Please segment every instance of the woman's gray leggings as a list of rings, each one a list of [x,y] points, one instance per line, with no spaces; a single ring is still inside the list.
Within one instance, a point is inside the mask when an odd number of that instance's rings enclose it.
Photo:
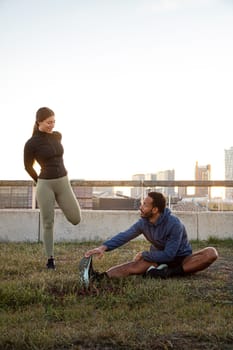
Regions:
[[[40,211],[42,222],[44,243],[45,247],[45,251],[48,257],[54,256],[54,226],[55,204],[55,200],[68,221],[75,225],[79,224],[81,220],[81,212],[79,204],[75,196],[70,183],[67,176],[55,179],[38,179],[36,191],[36,195],[38,204]]]

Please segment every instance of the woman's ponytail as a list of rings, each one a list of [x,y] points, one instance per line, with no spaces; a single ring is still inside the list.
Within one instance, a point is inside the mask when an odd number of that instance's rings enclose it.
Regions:
[[[36,120],[33,127],[33,131],[32,135],[33,135],[39,130],[38,126],[38,122]]]

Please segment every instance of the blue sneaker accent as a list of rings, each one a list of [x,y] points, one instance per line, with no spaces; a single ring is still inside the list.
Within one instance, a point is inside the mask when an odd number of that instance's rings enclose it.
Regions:
[[[83,257],[80,262],[79,265],[79,272],[80,282],[83,287],[88,288],[90,284],[90,277],[92,266],[92,256],[88,257]]]
[[[169,266],[166,264],[159,264],[161,265],[157,266],[157,270],[161,270],[166,268]]]
[[[167,278],[168,266],[167,264],[162,264],[157,267],[151,266],[147,269],[146,273],[146,277],[155,278],[160,278],[164,279]]]

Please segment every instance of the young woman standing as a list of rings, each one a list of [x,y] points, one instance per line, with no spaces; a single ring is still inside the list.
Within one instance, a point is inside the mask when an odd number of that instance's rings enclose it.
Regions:
[[[36,120],[34,125],[32,137],[26,143],[24,147],[24,164],[25,168],[28,173],[36,183],[36,196],[42,220],[43,233],[45,250],[48,258],[47,265],[47,269],[55,269],[54,252],[54,228],[55,200],[58,204],[68,221],[75,225],[79,224],[81,217],[81,212],[79,204],[74,194],[67,175],[67,171],[64,165],[63,158],[64,149],[61,143],[62,136],[60,132],[53,131],[55,124],[55,115],[53,111],[46,107],[41,107],[36,114]],[[40,165],[41,169],[38,175],[33,166],[35,161]]]

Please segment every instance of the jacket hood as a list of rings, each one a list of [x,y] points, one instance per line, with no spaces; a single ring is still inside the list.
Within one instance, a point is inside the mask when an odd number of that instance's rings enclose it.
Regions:
[[[158,220],[155,224],[156,225],[158,225],[165,221],[171,214],[171,210],[170,209],[166,207],[164,211],[160,216]]]

